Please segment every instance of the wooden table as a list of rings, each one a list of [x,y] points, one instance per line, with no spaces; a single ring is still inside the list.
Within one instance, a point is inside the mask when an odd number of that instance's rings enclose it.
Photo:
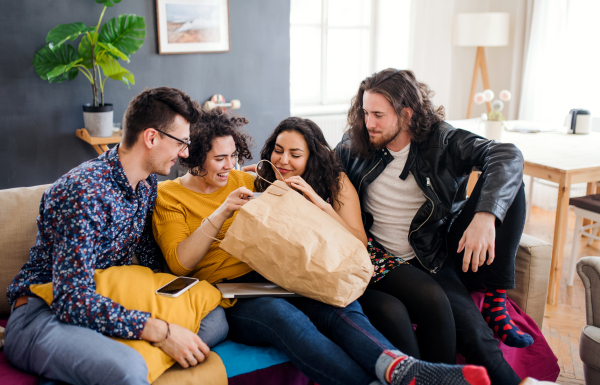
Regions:
[[[588,182],[588,194],[595,192],[595,183],[600,180],[600,133],[593,132],[587,135],[579,135],[567,134],[565,130],[555,132],[525,133],[507,131],[503,132],[502,142],[515,144],[522,152],[525,160],[524,174],[554,182],[558,184],[558,195],[553,242],[553,246],[549,288],[547,299],[548,304],[554,305],[558,303],[559,289],[565,242],[571,184]],[[477,123],[472,120],[449,122],[456,127],[463,128],[484,136],[483,125],[479,128]]]
[[[76,130],[76,136],[86,142],[92,145],[99,155],[109,150],[107,144],[111,144],[120,143],[122,135],[122,130],[113,133],[113,135],[109,137],[93,137],[89,135],[88,131],[84,128]]]

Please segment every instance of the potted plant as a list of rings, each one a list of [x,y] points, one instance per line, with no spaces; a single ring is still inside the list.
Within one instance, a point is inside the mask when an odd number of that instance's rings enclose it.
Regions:
[[[510,91],[506,90],[502,90],[499,95],[500,100],[496,99],[491,104],[492,111],[486,116],[485,127],[485,136],[489,139],[500,141],[502,135],[504,118],[501,112],[504,106],[504,102],[510,101],[511,97]],[[491,102],[494,97],[494,91],[488,89],[474,95],[474,102],[479,105],[485,102]]]
[[[33,62],[37,74],[43,79],[53,83],[59,83],[67,80],[72,81],[80,72],[90,81],[93,95],[92,103],[83,105],[85,127],[92,136],[111,136],[113,123],[113,105],[104,102],[104,93],[105,83],[108,78],[121,81],[126,85],[135,84],[134,75],[129,71],[120,65],[119,60],[130,61],[130,56],[136,52],[144,43],[146,25],[143,17],[131,14],[120,15],[102,24],[102,20],[107,7],[111,7],[122,0],[94,0],[104,6],[97,25],[89,27],[80,22],[59,25],[50,31],[46,38],[47,44],[35,54]],[[74,42],[81,37],[77,49],[69,41]]]

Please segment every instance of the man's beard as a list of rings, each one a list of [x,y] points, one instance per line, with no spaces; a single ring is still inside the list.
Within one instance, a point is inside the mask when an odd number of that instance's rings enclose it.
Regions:
[[[162,176],[166,176],[170,175],[170,173],[173,167],[177,167],[178,160],[179,158],[169,160],[169,163],[162,164],[160,159],[153,158],[147,161],[145,165],[145,169],[151,174],[157,174]],[[170,166],[170,162],[174,160],[176,165]]]
[[[401,133],[402,129],[400,124],[398,124],[398,126],[397,130],[386,135],[383,135],[376,141],[373,140],[373,137],[369,136],[370,143],[372,147],[373,147],[377,150],[379,150],[387,147],[388,144],[392,141]]]

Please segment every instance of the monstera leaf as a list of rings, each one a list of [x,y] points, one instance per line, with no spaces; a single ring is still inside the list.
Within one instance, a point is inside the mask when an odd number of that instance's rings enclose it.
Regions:
[[[82,37],[81,41],[80,41],[77,53],[78,57],[83,59],[82,63],[85,67],[90,68],[92,67],[92,53],[90,39],[90,34]]]
[[[126,69],[120,65],[116,59],[109,55],[105,55],[98,63],[101,68],[105,76],[105,77],[120,81],[122,81],[129,89],[129,84],[135,84],[134,75]]]
[[[129,57],[115,47],[111,44],[110,43],[106,43],[98,42],[98,48],[96,48],[102,50],[100,51],[105,51],[116,58],[124,59],[127,63],[128,62],[130,61]]]
[[[82,34],[93,31],[95,27],[86,27],[85,24],[77,22],[78,23],[64,24],[59,25],[51,30],[47,35],[46,40],[49,44],[50,49],[55,50],[67,41],[70,40],[74,40]]]
[[[102,4],[107,7],[112,7],[112,6],[121,2],[121,0],[95,0],[96,3],[101,4]]]
[[[78,72],[77,68],[74,67],[80,59],[78,59],[74,48],[69,44],[65,44],[53,51],[47,44],[35,54],[33,62],[36,72],[42,79],[47,80],[51,83],[59,83],[65,80],[72,80],[77,76]]]
[[[102,26],[100,33],[99,42],[110,44],[128,57],[139,49],[143,45],[146,34],[145,29],[146,25],[143,17],[131,14],[129,15],[120,15],[110,20]]]

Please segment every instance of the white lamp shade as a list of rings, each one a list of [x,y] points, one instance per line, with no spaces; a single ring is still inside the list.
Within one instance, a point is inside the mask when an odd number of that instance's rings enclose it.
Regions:
[[[458,14],[454,16],[453,37],[453,44],[457,46],[474,46],[481,47],[504,46],[509,45],[509,33],[510,17],[509,13],[491,12],[486,13],[468,13]]]

